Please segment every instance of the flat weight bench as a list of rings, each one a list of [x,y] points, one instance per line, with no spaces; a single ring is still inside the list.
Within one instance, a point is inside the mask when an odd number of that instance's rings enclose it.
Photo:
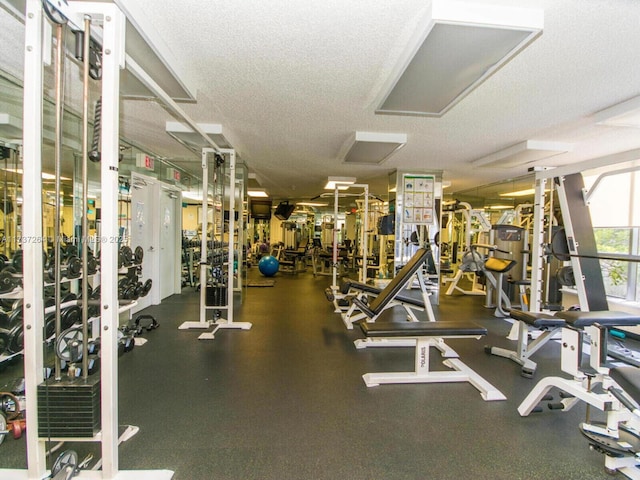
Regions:
[[[446,321],[428,322],[383,322],[369,323],[364,321],[357,323],[367,338],[384,338],[407,339],[415,342],[415,372],[396,372],[368,373],[362,376],[367,387],[377,386],[381,384],[469,382],[478,390],[485,401],[506,400],[504,395],[476,372],[470,368],[459,359],[457,354],[450,347],[446,347],[447,357],[443,364],[453,370],[441,371],[430,371],[430,347],[435,347],[442,351],[443,338],[473,338],[478,339],[487,334],[487,329],[471,322]]]

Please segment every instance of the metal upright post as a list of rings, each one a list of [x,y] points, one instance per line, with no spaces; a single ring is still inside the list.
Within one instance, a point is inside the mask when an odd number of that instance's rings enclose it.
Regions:
[[[101,267],[101,394],[102,463],[103,478],[115,478],[119,470],[118,459],[118,339],[117,335],[119,323],[118,306],[118,217],[118,181],[120,102],[120,69],[124,68],[125,54],[125,18],[121,11],[113,4],[89,4],[95,5],[103,20],[102,70],[101,163],[101,224],[102,234]]]
[[[41,144],[42,140],[43,54],[42,50],[44,22],[42,6],[40,0],[27,0],[25,20],[25,51],[23,99],[23,180],[22,230],[24,303],[23,317],[24,331],[24,360],[26,411],[30,412],[27,418],[27,428],[26,441],[28,478],[44,478],[46,470],[46,458],[44,444],[40,443],[38,437],[38,396],[37,387],[44,380],[43,367],[43,331],[44,305],[42,292],[43,278],[42,251],[42,182],[41,178],[42,164]]]
[[[201,227],[202,231],[201,238],[201,246],[199,267],[200,296],[199,321],[187,321],[182,323],[178,328],[182,330],[191,329],[208,329],[211,325],[206,316],[207,261],[208,256],[207,252],[208,244],[207,234],[208,228],[208,191],[209,187],[208,178],[209,173],[208,164],[208,155],[215,153],[214,149],[206,147],[202,149],[201,153],[202,181],[202,202]],[[211,332],[203,333],[199,338],[213,339],[216,328]]]
[[[221,319],[215,323],[222,329],[241,329],[246,330],[251,329],[252,325],[250,322],[235,322],[233,317],[234,311],[233,305],[234,301],[233,278],[234,244],[235,216],[235,194],[236,184],[235,180],[236,162],[236,154],[234,149],[220,149],[221,153],[228,155],[229,161],[229,177],[230,177],[228,194],[229,196],[229,219],[228,223],[229,233],[228,239],[227,292],[227,319]]]

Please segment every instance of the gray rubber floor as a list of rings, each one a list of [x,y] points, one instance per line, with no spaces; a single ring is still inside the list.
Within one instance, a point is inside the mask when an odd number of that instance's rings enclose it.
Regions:
[[[516,409],[540,377],[559,374],[559,343],[548,343],[534,358],[540,363],[535,379],[521,378],[519,366],[508,360],[484,354],[484,344],[509,346],[505,338],[510,326],[482,306],[483,298],[466,296],[443,297],[435,312],[440,320],[471,319],[489,328],[489,336],[481,340],[449,340],[463,360],[508,397],[506,401],[484,402],[476,389],[467,383],[364,386],[361,374],[378,371],[405,371],[413,369],[413,348],[356,349],[352,341],[363,336],[359,330],[348,331],[323,294],[330,277],[313,277],[310,272],[297,275],[277,274],[275,286],[245,288],[243,301],[237,305],[235,320],[253,323],[252,330],[219,330],[214,340],[198,340],[199,331],[177,330],[182,321],[198,319],[198,295],[188,289],[143,312],[155,315],[161,327],[143,335],[149,342],[120,357],[120,423],[140,426],[140,433],[120,447],[120,469],[173,469],[175,480],[224,479],[345,479],[354,480],[389,479],[605,479],[603,456],[590,450],[577,425],[586,418],[584,404],[567,412],[546,410],[522,419]],[[7,439],[0,447],[0,467],[25,468],[24,440]],[[2,385],[20,372],[20,365],[7,367],[0,378]],[[74,444],[82,457],[91,446]],[[386,316],[400,318],[399,312],[391,312]],[[439,363],[439,355],[432,355],[433,363]],[[255,266],[249,275],[258,276]]]

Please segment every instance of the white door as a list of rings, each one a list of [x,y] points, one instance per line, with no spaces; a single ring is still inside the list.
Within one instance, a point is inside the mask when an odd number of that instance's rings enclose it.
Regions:
[[[155,199],[155,191],[157,187],[153,179],[133,173],[131,183],[131,247],[134,251],[137,246],[143,247],[144,254],[140,281],[144,282],[148,279],[152,279],[153,285],[149,295],[138,298],[138,305],[133,311],[140,310],[150,305],[159,303],[159,296],[157,292],[159,285],[159,278],[157,266],[158,254],[158,241],[153,237],[157,226],[157,211]]]
[[[180,231],[181,227],[181,204],[178,203],[180,198],[177,192],[170,189],[160,188],[160,246],[159,261],[160,283],[160,299],[163,299],[180,291],[181,259],[177,248],[178,237],[175,233]]]

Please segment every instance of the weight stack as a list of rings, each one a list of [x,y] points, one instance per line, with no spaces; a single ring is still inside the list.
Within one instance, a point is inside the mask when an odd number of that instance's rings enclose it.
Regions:
[[[206,306],[227,306],[227,286],[206,286],[206,297],[205,302]]]
[[[47,382],[38,385],[38,415],[39,429],[38,434],[40,438],[55,437],[65,438],[80,437],[93,437],[101,430],[100,379],[98,374],[89,377],[86,381],[81,378]]]

